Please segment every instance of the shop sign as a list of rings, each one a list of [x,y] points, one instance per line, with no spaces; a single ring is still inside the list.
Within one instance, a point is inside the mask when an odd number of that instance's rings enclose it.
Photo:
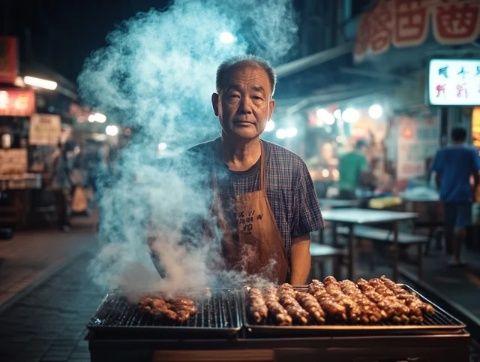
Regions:
[[[480,60],[460,59],[432,59],[429,64],[429,80],[428,89],[429,103],[435,105],[480,105]]]
[[[437,118],[420,119],[416,119],[408,117],[401,117],[396,119],[396,126],[398,131],[397,144],[397,180],[405,180],[426,175],[427,171],[427,159],[432,158],[438,148],[439,136],[439,123]]]
[[[472,126],[471,125],[472,142],[475,147],[479,149],[480,149],[480,107],[474,107],[472,113],[472,118],[471,122]]]
[[[34,145],[55,145],[59,143],[61,132],[61,120],[59,115],[47,114],[33,114],[30,121],[29,138],[29,144]]]
[[[0,83],[7,83],[14,84],[18,72],[17,53],[17,39],[14,37],[8,37],[4,36],[0,38]]]
[[[354,54],[355,61],[359,62],[369,55],[377,55],[388,51],[391,45],[398,47],[407,47],[420,45],[427,39],[430,22],[433,30],[433,36],[438,43],[450,45],[472,43],[480,34],[480,2],[469,0],[440,0],[436,1],[426,0],[379,0],[374,8],[360,17],[357,32]]]
[[[0,175],[14,175],[23,174],[27,172],[27,149],[0,149]]]
[[[0,89],[0,116],[29,116],[34,113],[35,107],[35,95],[33,89],[28,88],[22,89],[18,89],[10,88],[8,89]]]

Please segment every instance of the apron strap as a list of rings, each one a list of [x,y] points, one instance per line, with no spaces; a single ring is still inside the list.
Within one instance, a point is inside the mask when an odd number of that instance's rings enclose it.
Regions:
[[[264,189],[266,194],[267,187],[266,189],[266,178],[265,159],[266,159],[265,148],[263,143],[260,139],[261,147],[260,166],[260,171],[259,190],[260,190]]]

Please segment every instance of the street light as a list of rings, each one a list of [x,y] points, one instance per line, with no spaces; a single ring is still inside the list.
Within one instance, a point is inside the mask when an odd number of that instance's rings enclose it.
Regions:
[[[50,90],[55,90],[57,87],[57,82],[31,76],[25,76],[23,80],[25,84],[35,87]]]
[[[113,137],[119,134],[119,130],[118,126],[114,125],[108,125],[105,130],[105,132],[108,136],[112,136]]]
[[[224,44],[231,44],[235,42],[236,41],[236,37],[230,32],[226,31],[219,33],[219,41]]]
[[[374,104],[369,107],[368,112],[369,116],[374,119],[378,119],[382,116],[383,112],[383,109],[381,105],[377,104]]]
[[[92,123],[95,122],[101,123],[105,123],[107,119],[107,118],[104,114],[100,113],[97,112],[97,113],[90,114],[88,117],[88,121]]]

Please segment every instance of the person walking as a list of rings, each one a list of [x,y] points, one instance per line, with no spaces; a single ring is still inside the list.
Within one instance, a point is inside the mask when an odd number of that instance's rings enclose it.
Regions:
[[[432,173],[440,193],[440,198],[444,205],[446,246],[447,252],[452,255],[448,265],[452,266],[461,266],[465,265],[461,258],[461,245],[466,235],[466,229],[471,224],[472,214],[472,204],[474,197],[474,191],[479,183],[480,159],[477,150],[465,143],[467,134],[465,129],[460,127],[452,128],[451,135],[451,145],[437,151],[431,167]]]

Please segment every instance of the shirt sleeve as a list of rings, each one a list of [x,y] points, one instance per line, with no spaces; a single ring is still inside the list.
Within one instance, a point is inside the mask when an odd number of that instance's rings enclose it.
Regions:
[[[474,165],[473,163],[474,171],[475,172],[476,172],[480,171],[480,157],[477,150],[475,149],[471,150],[473,151]]]
[[[442,165],[441,157],[441,152],[437,152],[435,155],[434,159],[431,166],[431,171],[438,173],[442,172],[441,171],[441,163]]]
[[[361,155],[361,158],[360,171],[367,171],[369,167],[367,159],[365,156]]]
[[[292,238],[307,234],[312,231],[322,229],[324,224],[311,177],[305,164],[302,162],[301,168],[299,166],[298,179],[298,183],[295,183],[294,198],[294,213],[293,224],[291,232]]]

